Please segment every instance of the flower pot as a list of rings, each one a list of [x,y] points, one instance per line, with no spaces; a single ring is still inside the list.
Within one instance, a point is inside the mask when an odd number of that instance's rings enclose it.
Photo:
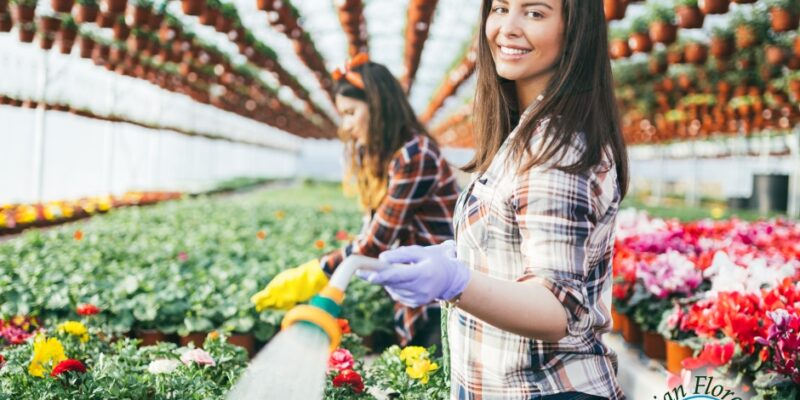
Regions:
[[[604,6],[605,17],[607,21],[616,20],[620,20],[624,18],[627,6],[627,2],[623,0],[603,0]]]
[[[782,47],[773,45],[774,46],[767,46],[765,50],[765,58],[768,64],[774,65],[778,66],[783,64],[786,59],[786,52]]]
[[[92,53],[95,45],[95,42],[89,37],[84,36],[80,38],[80,58],[88,59],[92,57]]]
[[[15,18],[17,22],[21,24],[33,22],[35,14],[35,6],[19,5],[19,4],[14,8],[15,14]]]
[[[647,34],[643,33],[632,33],[628,41],[630,47],[633,52],[640,53],[647,53],[652,50],[653,44],[650,38]]]
[[[198,332],[194,332],[184,336],[180,336],[179,341],[180,346],[188,346],[192,342],[196,348],[201,348],[204,342],[207,335],[206,333]]]
[[[668,339],[667,344],[667,371],[671,372],[674,374],[679,374],[683,368],[681,364],[685,359],[694,357],[694,350],[690,347],[681,344]]]
[[[702,28],[705,16],[698,7],[688,6],[678,6],[676,9],[676,22],[678,27],[686,29]]]
[[[248,353],[251,358],[255,352],[255,340],[253,334],[234,334],[227,338],[228,343],[244,348]]]
[[[656,360],[664,360],[666,356],[666,344],[662,335],[656,332],[644,332],[642,338],[644,353],[650,358]]]
[[[97,21],[97,17],[99,12],[99,8],[95,5],[90,5],[78,4],[78,11],[75,19],[77,23],[84,23],[93,22]]]
[[[151,12],[150,17],[148,23],[149,29],[154,32],[159,30],[161,25],[163,22],[165,17],[164,14],[155,13]]]
[[[204,11],[205,7],[205,0],[181,0],[182,10],[186,15],[197,16],[201,15]]]
[[[61,22],[58,18],[49,16],[42,16],[39,21],[39,30],[46,34],[53,34],[59,30]]]
[[[726,14],[729,10],[730,0],[698,0],[698,7],[703,13],[707,15],[712,14]]]
[[[684,52],[680,51],[668,51],[666,55],[667,61],[668,64],[671,65],[680,64],[684,62]]]
[[[127,5],[127,0],[105,0],[104,5],[106,6],[105,13],[115,15],[119,15],[125,12]]]
[[[39,42],[40,48],[44,50],[51,50],[55,42],[55,35],[53,34],[48,33],[44,33],[40,36],[40,40]]]
[[[625,341],[631,344],[637,344],[641,343],[642,339],[642,332],[638,325],[631,318],[624,314],[621,322],[622,334]]]
[[[667,71],[668,67],[666,60],[655,58],[651,58],[649,61],[649,70],[651,74],[656,75],[664,74]]]
[[[138,331],[136,337],[141,340],[140,346],[150,346],[155,345],[161,342],[167,342],[167,335],[161,331],[153,330],[142,330]]]
[[[730,57],[733,53],[734,49],[734,44],[732,40],[727,38],[717,37],[712,37],[711,42],[710,48],[710,52],[715,58],[720,59],[726,59]]]
[[[231,31],[233,27],[232,21],[220,14],[218,16],[214,27],[218,32],[223,33],[227,33]]]
[[[131,12],[132,16],[132,25],[139,28],[143,27],[148,26],[152,11],[151,7],[133,7]]]
[[[624,315],[618,312],[615,307],[612,306],[611,311],[612,327],[612,331],[615,332],[620,332],[622,329],[622,320],[624,316]]]
[[[702,44],[693,42],[686,45],[684,51],[684,55],[686,62],[698,65],[702,65],[706,62],[708,54],[708,50],[706,46]]]
[[[677,27],[667,22],[661,21],[655,21],[651,23],[649,31],[651,39],[655,42],[662,43],[668,45],[675,42],[677,38]]]
[[[735,42],[737,47],[743,49],[752,47],[757,44],[758,39],[756,33],[753,28],[747,25],[739,25],[736,29]]]
[[[75,0],[51,0],[51,5],[52,9],[56,12],[63,13],[70,13],[74,4]]]
[[[18,33],[20,41],[24,43],[32,43],[35,37],[36,32],[35,28],[29,25],[30,26],[24,26],[19,29]]]
[[[199,16],[199,21],[202,25],[209,26],[215,26],[217,18],[220,14],[219,9],[214,8],[210,7],[206,7],[205,11]]]
[[[112,28],[115,24],[116,19],[115,15],[108,13],[99,13],[96,22],[99,27],[106,28]]]
[[[9,14],[5,13],[6,14],[0,14],[0,32],[6,32],[6,33],[11,31],[13,27],[13,22]]]
[[[74,45],[74,39],[71,40],[67,39],[66,40],[62,37],[59,41],[59,52],[66,55],[71,53],[73,45]]]
[[[131,31],[130,29],[123,20],[117,20],[113,27],[113,36],[115,40],[122,41],[126,41],[129,36]]]
[[[800,21],[800,14],[794,14],[789,10],[778,7],[773,7],[770,9],[771,23],[772,30],[776,32],[785,32],[792,31],[798,28],[798,25]]]

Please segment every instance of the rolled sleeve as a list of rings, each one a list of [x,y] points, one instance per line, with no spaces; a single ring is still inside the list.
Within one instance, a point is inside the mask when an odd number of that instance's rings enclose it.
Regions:
[[[587,332],[592,323],[587,301],[587,276],[588,272],[587,255],[588,242],[596,222],[591,205],[591,182],[590,173],[576,174],[565,172],[555,168],[535,167],[517,177],[512,195],[512,202],[521,237],[520,248],[525,265],[524,274],[517,280],[537,282],[552,292],[565,308],[567,316],[567,330],[569,335],[578,336]],[[569,156],[563,161],[569,162]]]

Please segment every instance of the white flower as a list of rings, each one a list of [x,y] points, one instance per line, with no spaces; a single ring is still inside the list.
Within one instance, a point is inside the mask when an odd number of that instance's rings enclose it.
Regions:
[[[159,359],[151,362],[148,366],[148,372],[155,374],[161,374],[170,373],[174,371],[180,364],[177,360],[165,359]]]
[[[209,353],[201,349],[192,349],[187,351],[181,356],[181,360],[184,364],[188,365],[193,362],[202,365],[206,365],[215,366],[216,364],[214,360]]]

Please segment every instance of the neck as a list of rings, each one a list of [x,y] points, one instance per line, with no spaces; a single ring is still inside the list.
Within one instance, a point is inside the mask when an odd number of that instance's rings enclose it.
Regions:
[[[554,70],[550,70],[523,80],[519,80],[515,81],[517,95],[520,112],[525,110],[542,94],[543,94],[550,80],[554,74]]]

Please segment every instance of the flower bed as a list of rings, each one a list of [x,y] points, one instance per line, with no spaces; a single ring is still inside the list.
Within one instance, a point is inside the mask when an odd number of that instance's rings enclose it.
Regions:
[[[790,221],[780,220],[752,222],[707,220],[687,223],[651,218],[642,213],[627,211],[620,214],[614,263],[615,281],[613,289],[614,311],[621,324],[615,324],[629,342],[644,341],[645,352],[656,358],[666,356],[669,368],[675,373],[706,367],[735,382],[752,387],[763,398],[797,398],[800,381],[800,366],[795,361],[800,348],[800,268],[800,225]],[[662,339],[660,354],[652,349],[652,336]],[[671,351],[664,354],[664,347],[683,353],[676,359],[671,359]]]
[[[0,245],[0,316],[33,315],[46,322],[71,318],[77,305],[88,303],[96,305],[102,310],[100,316],[115,333],[156,331],[185,336],[193,332],[204,333],[217,329],[233,333],[254,334],[259,340],[266,341],[275,333],[283,312],[256,313],[249,297],[262,288],[280,270],[298,265],[339,246],[360,224],[360,216],[351,200],[342,198],[338,187],[314,185],[291,189],[268,191],[223,199],[196,199],[165,203],[146,209],[131,208],[68,227],[57,228],[47,232],[32,231]],[[348,291],[344,313],[358,333],[365,336],[379,330],[391,331],[391,301],[380,288],[356,280]]]

